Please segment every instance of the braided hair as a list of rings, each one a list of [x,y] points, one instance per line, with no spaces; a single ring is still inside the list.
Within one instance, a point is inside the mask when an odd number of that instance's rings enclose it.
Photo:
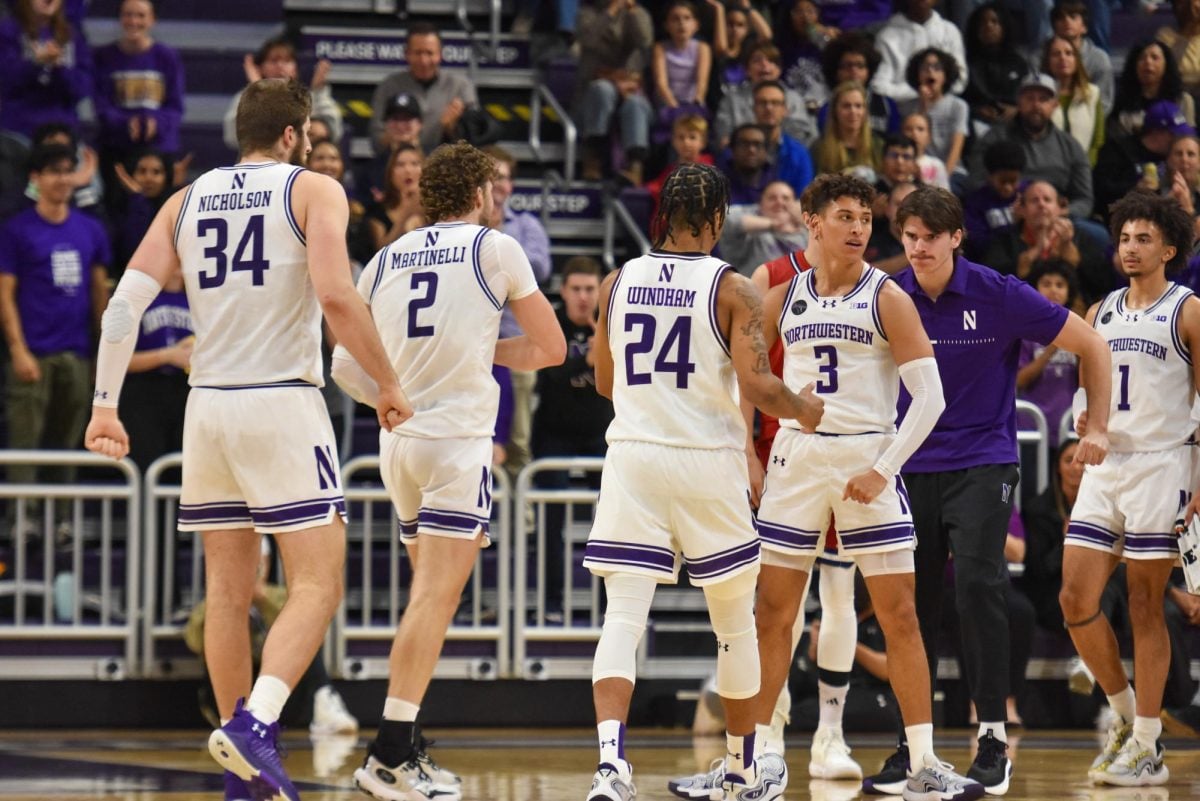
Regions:
[[[728,181],[724,174],[712,166],[697,163],[679,164],[669,175],[664,183],[659,204],[651,225],[654,249],[662,248],[672,231],[686,227],[694,237],[699,237],[706,226],[718,233],[727,215],[729,203],[729,190]]]

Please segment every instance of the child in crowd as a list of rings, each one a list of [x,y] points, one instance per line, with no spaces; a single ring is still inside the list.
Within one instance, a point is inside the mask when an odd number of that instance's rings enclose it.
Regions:
[[[1073,396],[1078,387],[1078,360],[1075,354],[1060,349],[1052,344],[1045,346],[1025,339],[1022,344],[1019,356],[1017,380],[1018,397],[1036,405],[1045,415],[1049,431],[1049,444],[1052,449],[1058,447],[1060,424],[1064,415],[1071,407]],[[1071,309],[1075,307],[1078,294],[1075,271],[1069,264],[1060,260],[1044,261],[1030,277],[1030,283],[1048,300]]]
[[[659,120],[665,126],[683,113],[709,114],[704,104],[712,63],[712,47],[696,38],[699,28],[697,9],[690,0],[674,0],[667,5],[664,26],[669,38],[654,44],[652,60],[652,68],[659,109]]]
[[[987,172],[987,180],[983,185],[967,194],[963,199],[964,218],[967,236],[963,246],[968,257],[978,261],[987,250],[993,235],[1011,228],[1014,223],[1013,206],[1016,201],[1026,161],[1024,151],[1019,143],[1008,140],[1001,140],[990,145],[984,153],[984,165]]]
[[[672,126],[671,146],[676,158],[674,162],[667,165],[659,175],[645,185],[651,196],[656,209],[663,185],[671,172],[680,164],[699,163],[713,165],[713,156],[703,152],[708,134],[708,123],[704,117],[694,114],[686,114],[676,118]]]
[[[906,81],[917,93],[917,97],[905,105],[907,112],[923,111],[929,122],[929,142],[924,150],[944,163],[947,173],[954,173],[959,166],[968,129],[969,111],[967,103],[961,98],[947,93],[947,88],[958,80],[959,68],[953,56],[936,48],[926,48],[915,54],[909,61],[906,71]]]
[[[145,235],[158,211],[170,195],[173,187],[173,169],[168,157],[156,150],[146,150],[135,157],[130,165],[132,171],[119,161],[114,167],[116,176],[125,193],[119,214],[119,223],[116,227],[116,260],[114,264],[113,279],[119,279],[127,263]]]
[[[916,144],[918,173],[923,184],[949,189],[949,176],[946,163],[928,151],[931,141],[931,122],[928,114],[923,111],[913,111],[904,118],[901,132]]]

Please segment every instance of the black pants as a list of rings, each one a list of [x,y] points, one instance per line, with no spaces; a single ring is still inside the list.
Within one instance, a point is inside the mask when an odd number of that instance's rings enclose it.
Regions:
[[[941,626],[947,556],[952,555],[955,575],[954,601],[960,620],[962,654],[968,686],[980,721],[993,722],[1006,720],[1006,698],[1010,692],[1009,672],[1010,656],[1009,625],[1006,592],[1010,579],[1003,551],[1019,476],[1017,465],[990,465],[937,473],[907,473],[903,477],[908,490],[918,542],[915,557],[917,615],[930,668],[931,686],[936,678],[938,636]]]
[[[560,606],[563,601],[564,579],[564,529],[566,506],[561,503],[547,504],[545,510],[546,530],[544,555],[546,583],[545,592],[548,606]],[[536,425],[535,421],[531,442],[534,459],[556,457],[605,456],[607,446],[603,432],[596,434],[552,431]],[[542,471],[535,476],[536,487],[544,489],[567,489],[570,483],[569,474],[565,471]],[[589,483],[594,489],[599,487],[599,472],[590,476]]]

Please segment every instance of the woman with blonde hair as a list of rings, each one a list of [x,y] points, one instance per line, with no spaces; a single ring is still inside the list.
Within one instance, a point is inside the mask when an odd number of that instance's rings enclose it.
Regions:
[[[874,135],[867,117],[867,93],[864,86],[857,82],[844,82],[835,88],[829,104],[830,112],[827,124],[820,138],[812,145],[811,152],[817,173],[839,173],[858,168],[865,168],[871,172],[868,183],[873,183],[881,164],[882,148],[880,140]]]
[[[1057,35],[1047,41],[1043,51],[1041,71],[1050,75],[1057,81],[1059,93],[1059,104],[1052,114],[1052,122],[1059,128],[1072,136],[1083,148],[1088,155],[1089,163],[1094,167],[1105,138],[1104,116],[1099,87],[1090,81],[1080,54],[1073,41]]]

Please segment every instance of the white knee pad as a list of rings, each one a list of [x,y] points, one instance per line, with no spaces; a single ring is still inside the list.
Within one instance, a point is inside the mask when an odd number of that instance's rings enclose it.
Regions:
[[[850,563],[839,566],[822,564],[819,585],[819,594],[822,614],[818,640],[818,667],[831,671],[849,672],[853,666],[855,649],[857,642],[857,617],[854,606],[855,565]]]
[[[879,575],[911,573],[915,571],[914,560],[914,551],[910,549],[905,549],[876,553],[864,554],[855,556],[855,561],[864,578]]]
[[[753,608],[756,571],[748,571],[727,581],[704,587],[710,617],[718,645],[716,689],[721,697],[735,700],[753,698],[760,689],[761,673]]]
[[[623,678],[633,683],[636,679],[636,666],[638,646],[645,628],[656,582],[650,577],[617,574],[608,576],[605,580],[607,603],[601,637],[597,645],[593,665],[593,683],[609,678]]]

